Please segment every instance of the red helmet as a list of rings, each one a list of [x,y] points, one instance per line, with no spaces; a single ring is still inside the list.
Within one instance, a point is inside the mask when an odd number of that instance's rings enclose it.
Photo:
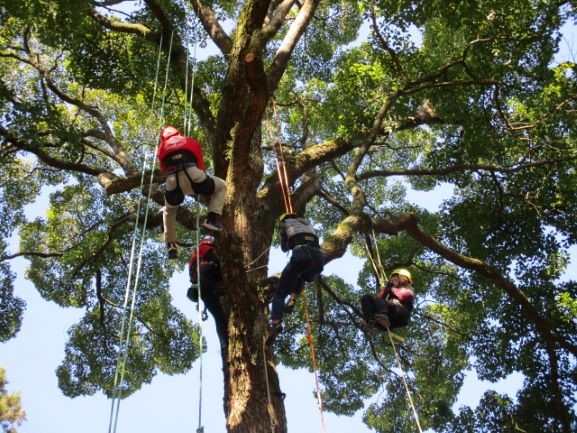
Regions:
[[[209,244],[214,244],[215,242],[215,237],[209,234],[204,234],[201,238],[201,242]]]
[[[173,126],[167,125],[168,126],[164,126],[161,130],[160,136],[162,140],[165,140],[175,135],[179,134],[179,130]]]

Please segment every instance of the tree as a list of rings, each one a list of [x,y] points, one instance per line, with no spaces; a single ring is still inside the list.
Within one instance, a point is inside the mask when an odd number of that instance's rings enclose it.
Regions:
[[[6,390],[6,385],[8,382],[6,378],[5,369],[0,366],[0,425],[2,426],[3,432],[10,433],[16,433],[16,426],[21,424],[25,420],[26,414],[21,408],[20,403],[20,396],[17,394],[9,394]]]
[[[29,258],[28,276],[43,297],[60,305],[86,308],[86,316],[72,328],[58,376],[63,394],[73,397],[102,391],[111,397],[119,346],[116,334],[127,312],[122,303],[129,273],[134,222],[149,208],[140,282],[121,395],[128,396],[158,372],[181,373],[190,369],[202,346],[189,338],[195,327],[171,306],[166,282],[177,266],[166,264],[158,228],[161,224],[162,176],[142,165],[155,145],[161,123],[182,125],[189,109],[195,112],[189,133],[202,139],[212,160],[214,172],[229,184],[221,237],[230,345],[223,354],[226,417],[228,432],[270,432],[270,419],[279,433],[287,429],[275,363],[311,368],[302,337],[302,309],[287,320],[286,331],[273,346],[267,346],[267,307],[275,280],[253,262],[266,263],[277,217],[284,212],[272,143],[284,144],[294,207],[320,227],[325,261],[338,260],[348,249],[363,258],[366,239],[389,271],[399,265],[411,268],[420,302],[399,351],[424,428],[442,431],[469,426],[472,431],[546,431],[567,433],[576,430],[576,282],[561,279],[568,266],[568,249],[576,244],[575,122],[576,64],[555,62],[563,24],[575,18],[571,2],[533,2],[518,0],[449,4],[437,1],[350,2],[307,0],[220,2],[145,0],[122,12],[119,1],[32,1],[2,6],[1,101],[3,240],[16,230],[20,236],[20,252],[2,254],[2,304],[12,317],[5,339],[16,335],[24,306],[15,295],[8,262],[17,255]],[[366,410],[365,422],[378,431],[408,432],[414,426],[389,346],[361,334],[358,297],[378,284],[368,261],[355,288],[332,276],[323,277],[308,296],[325,407],[337,413],[352,414],[383,385],[388,392]],[[474,368],[481,379],[497,380],[517,370],[527,378],[516,398],[487,394],[475,412],[464,407],[458,415],[451,411],[467,368]],[[431,191],[442,186],[453,191],[436,213],[411,200],[410,190]],[[27,221],[22,209],[43,191],[51,191],[47,218]],[[192,244],[196,227],[195,211],[183,208],[178,215],[181,242]],[[217,52],[200,61],[191,56],[210,41]],[[164,73],[155,68],[169,64],[167,91],[159,91]]]

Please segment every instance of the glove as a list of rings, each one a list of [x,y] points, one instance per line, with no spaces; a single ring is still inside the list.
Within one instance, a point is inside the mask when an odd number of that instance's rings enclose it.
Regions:
[[[385,296],[388,295],[390,295],[392,292],[393,284],[392,282],[388,282],[384,288],[382,289]]]

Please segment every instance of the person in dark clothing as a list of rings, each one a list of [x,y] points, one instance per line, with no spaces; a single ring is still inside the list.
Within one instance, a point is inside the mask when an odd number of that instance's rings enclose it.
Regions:
[[[285,214],[280,217],[279,227],[282,251],[292,251],[291,258],[283,270],[272,301],[271,314],[271,326],[275,335],[282,331],[282,321],[285,310],[285,298],[290,295],[288,306],[291,310],[297,298],[303,289],[306,282],[312,282],[324,269],[324,259],[320,249],[318,237],[312,226],[304,219],[294,214]]]
[[[198,303],[200,285],[200,296],[206,308],[212,315],[215,321],[217,333],[222,347],[228,345],[228,321],[220,299],[224,292],[224,285],[221,272],[219,259],[215,251],[215,238],[210,235],[204,235],[198,245],[198,249],[193,251],[189,260],[189,274],[192,285],[188,290],[187,297],[193,301]],[[200,284],[196,283],[200,280]]]
[[[361,297],[361,309],[366,323],[365,330],[370,333],[374,333],[388,329],[403,327],[407,325],[413,308],[414,296],[414,291],[412,287],[412,280],[410,272],[405,269],[397,269],[391,275],[390,280],[385,287],[382,287],[377,295],[372,295],[366,294]]]

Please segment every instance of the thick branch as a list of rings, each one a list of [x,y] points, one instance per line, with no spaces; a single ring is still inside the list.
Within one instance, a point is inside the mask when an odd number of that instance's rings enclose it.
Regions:
[[[290,11],[292,7],[295,3],[295,0],[283,0],[274,11],[271,18],[266,23],[262,30],[262,35],[265,42],[269,41],[273,37],[274,37],[280,28],[284,23],[287,15]]]
[[[305,0],[304,4],[289,29],[275,55],[269,73],[269,88],[272,92],[276,88],[285,71],[294,49],[300,38],[306,29],[313,16],[316,9],[320,3],[320,0]]]
[[[561,158],[551,159],[522,164],[510,167],[502,167],[486,164],[460,164],[448,167],[440,168],[420,168],[401,170],[371,170],[361,173],[356,177],[360,180],[364,180],[376,177],[407,176],[421,176],[434,175],[438,176],[447,175],[468,171],[485,171],[491,173],[496,173],[511,174],[542,166],[553,166],[564,162],[573,161],[577,161],[577,156],[570,157],[566,156]]]
[[[232,47],[232,42],[230,38],[219,23],[216,13],[208,6],[204,4],[199,0],[189,0],[190,3],[195,13],[200,20],[204,29],[218,48],[219,48],[222,54],[226,56],[230,54]]]
[[[338,138],[308,148],[300,152],[294,157],[287,161],[287,171],[290,184],[306,172],[318,166],[323,163],[345,154],[356,147],[355,143]],[[269,200],[273,194],[278,194],[279,188],[278,174],[276,173],[269,177],[259,194],[259,198],[265,201]]]

